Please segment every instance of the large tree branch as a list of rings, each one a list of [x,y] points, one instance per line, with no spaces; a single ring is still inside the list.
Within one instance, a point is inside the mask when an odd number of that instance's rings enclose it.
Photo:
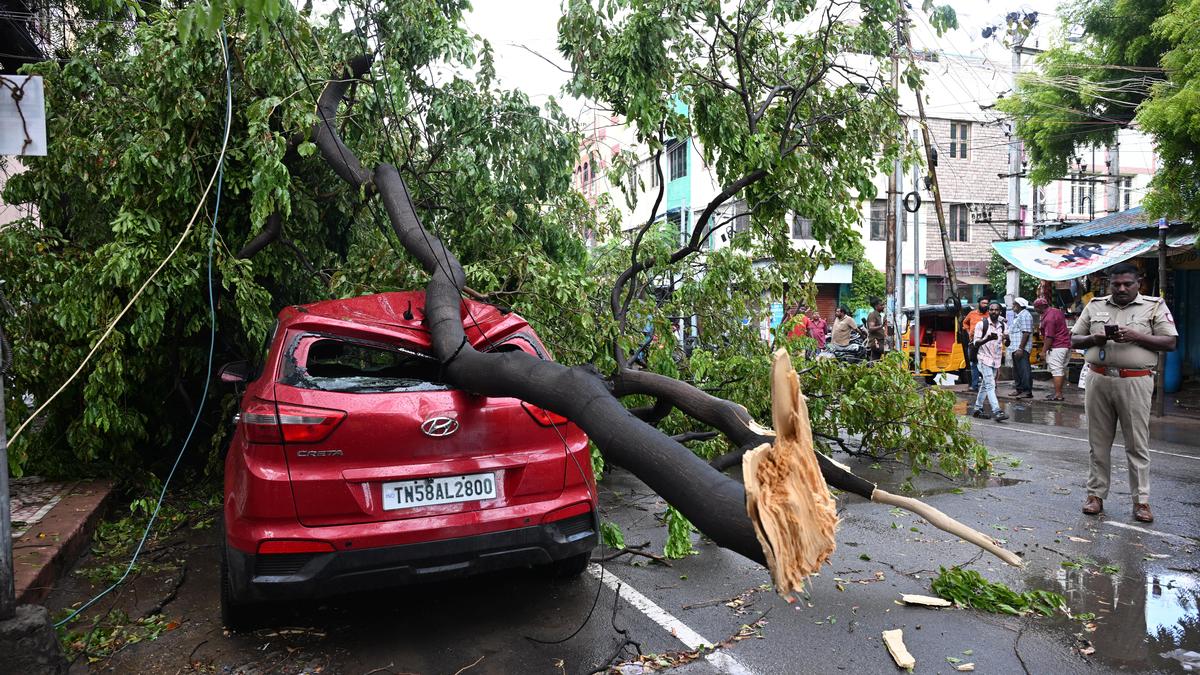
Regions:
[[[769,174],[765,169],[757,169],[746,174],[726,187],[709,201],[697,219],[688,244],[673,253],[668,262],[673,265],[686,257],[695,253],[699,252],[701,244],[706,235],[705,229],[710,218],[716,210],[733,196]]]
[[[354,187],[360,189],[371,189],[371,173],[365,170],[356,155],[347,148],[336,131],[336,121],[337,111],[350,83],[359,79],[368,72],[373,58],[369,55],[363,55],[349,60],[341,79],[332,80],[326,86],[319,98],[317,106],[318,120],[313,129],[314,142],[321,151],[322,155],[338,175]]]
[[[422,226],[404,180],[395,167],[385,163],[368,175],[352,152],[335,136],[333,122],[340,94],[332,95],[328,89],[345,86],[330,82],[318,108],[317,134],[325,133],[318,145],[325,159],[343,179],[360,188],[375,184],[399,241],[430,276],[425,295],[425,322],[431,333],[432,352],[442,364],[445,380],[456,388],[483,395],[518,398],[564,416],[579,426],[612,462],[625,467],[677,509],[703,533],[719,545],[765,565],[766,556],[747,512],[746,490],[740,483],[717,471],[683,445],[632,415],[591,367],[569,367],[518,351],[482,353],[474,349],[466,338],[463,323],[465,276],[460,263],[443,242]],[[676,381],[623,371],[619,381],[630,394],[634,383],[663,392],[660,398],[722,424],[727,436],[748,441],[754,436],[767,439],[769,432],[753,424],[745,410]],[[832,474],[844,475],[850,491],[875,495],[874,486],[840,467],[820,468],[829,483],[839,486],[827,477]],[[359,68],[350,70],[363,73],[368,62],[358,58]]]
[[[262,230],[235,255],[240,259],[247,259],[251,258],[277,239],[280,235],[282,228],[282,218],[278,212],[273,212],[267,218]]]

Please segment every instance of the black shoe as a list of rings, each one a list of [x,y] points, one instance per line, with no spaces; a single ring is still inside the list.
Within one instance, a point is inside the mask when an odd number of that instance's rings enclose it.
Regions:
[[[982,408],[974,408],[971,413],[972,417],[977,418],[986,418],[987,414],[983,410]]]
[[[992,417],[993,420],[998,422],[1003,421],[1009,419],[1009,416],[1003,411],[999,411],[994,413]]]

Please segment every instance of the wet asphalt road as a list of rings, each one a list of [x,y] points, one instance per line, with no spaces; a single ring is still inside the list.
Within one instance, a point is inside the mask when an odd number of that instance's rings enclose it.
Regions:
[[[92,668],[114,672],[555,673],[587,673],[609,660],[628,637],[646,653],[668,653],[670,663],[697,641],[720,642],[739,636],[713,656],[673,669],[683,673],[896,673],[879,633],[900,627],[920,673],[954,672],[949,658],[974,663],[977,673],[1183,672],[1181,662],[1160,655],[1178,649],[1200,651],[1200,443],[1186,441],[1194,431],[1160,428],[1152,445],[1152,504],[1158,521],[1142,528],[1131,519],[1123,455],[1114,451],[1113,492],[1100,519],[1080,514],[1088,448],[1081,429],[1020,422],[977,422],[972,431],[996,455],[994,478],[982,483],[955,483],[928,473],[914,481],[917,493],[941,510],[1000,540],[1027,560],[1025,569],[1013,569],[909,515],[843,496],[837,552],[805,596],[790,606],[769,590],[766,570],[696,538],[700,553],[666,567],[625,556],[573,582],[553,582],[530,570],[280,610],[277,627],[242,635],[227,635],[217,619],[216,531],[206,531],[188,553],[187,575],[165,613],[181,625],[154,641],[131,645]],[[899,593],[931,594],[929,583],[940,565],[964,565],[1017,590],[1048,589],[1065,594],[1073,612],[1096,614],[1092,620],[1018,618],[957,609],[935,610],[898,605]],[[621,524],[628,544],[650,541],[660,551],[665,532],[658,519],[666,505],[626,472],[612,471],[600,483],[604,518]],[[145,575],[115,601],[132,615],[155,602],[173,579]],[[1045,411],[1042,404],[1012,406],[1015,420],[1079,424],[1079,411]],[[889,488],[903,480],[903,466],[884,464],[879,470],[851,459],[852,468]],[[46,601],[52,611],[86,595],[87,584],[72,578]]]

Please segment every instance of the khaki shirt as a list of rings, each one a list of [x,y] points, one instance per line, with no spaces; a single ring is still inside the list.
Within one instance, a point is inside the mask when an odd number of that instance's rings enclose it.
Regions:
[[[1123,307],[1112,302],[1109,296],[1097,297],[1087,304],[1072,329],[1072,335],[1103,335],[1105,323],[1126,327],[1157,336],[1178,336],[1172,316],[1165,302],[1160,298],[1138,294],[1133,301]],[[1087,350],[1085,357],[1086,363],[1126,369],[1156,369],[1158,360],[1158,353],[1132,343],[1118,343],[1110,339],[1103,347],[1093,346]]]
[[[840,346],[845,346],[850,343],[851,335],[858,327],[853,317],[847,314],[840,319],[834,319],[831,330],[833,343]]]

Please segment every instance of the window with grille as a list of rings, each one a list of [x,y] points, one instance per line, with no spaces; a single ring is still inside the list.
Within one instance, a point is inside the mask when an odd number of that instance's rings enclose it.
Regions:
[[[950,133],[949,156],[952,158],[967,159],[968,155],[968,145],[970,134],[970,124],[966,122],[950,122]]]
[[[733,231],[737,233],[748,231],[750,228],[750,219],[748,203],[744,200],[737,200],[732,207],[734,217],[735,215]]]
[[[688,145],[686,141],[682,141],[674,144],[671,148],[669,154],[669,159],[670,181],[687,176],[687,149]]]
[[[792,223],[792,239],[812,239],[812,220],[798,215],[794,215]]]
[[[649,168],[650,176],[649,185],[652,187],[658,187],[659,181],[658,166],[653,155],[647,162]]]
[[[1123,177],[1123,184],[1124,188],[1123,197],[1123,209],[1127,210],[1131,208],[1132,178],[1131,176],[1129,177]]]
[[[968,241],[968,231],[969,217],[967,205],[963,204],[954,204],[950,206],[948,229],[949,237],[951,241],[955,241],[964,242]]]
[[[887,200],[874,200],[871,205],[870,224],[870,237],[872,241],[884,241],[886,237]]]

